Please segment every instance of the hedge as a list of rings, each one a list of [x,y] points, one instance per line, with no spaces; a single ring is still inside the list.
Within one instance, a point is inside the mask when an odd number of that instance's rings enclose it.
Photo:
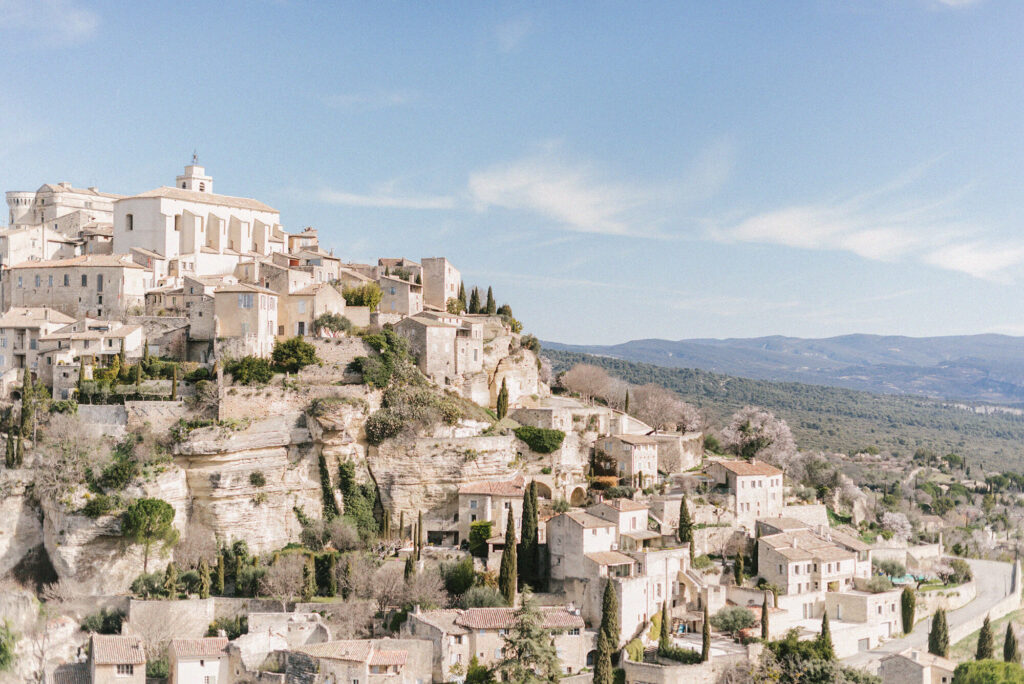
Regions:
[[[514,431],[517,438],[523,441],[529,446],[531,450],[537,453],[547,454],[555,451],[560,448],[565,437],[565,433],[559,430],[531,427],[533,426],[523,426],[518,428]]]

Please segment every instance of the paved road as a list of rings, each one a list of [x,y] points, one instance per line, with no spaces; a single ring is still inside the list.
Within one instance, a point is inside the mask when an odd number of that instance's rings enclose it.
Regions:
[[[1012,564],[980,560],[968,560],[973,572],[977,588],[977,597],[966,605],[947,614],[948,625],[952,628],[976,617],[985,615],[996,604],[1010,592],[1012,569]],[[930,624],[929,620],[918,621],[912,634],[886,642],[879,647],[871,651],[859,653],[843,660],[844,664],[877,673],[880,660],[887,655],[911,648],[926,649],[928,632]]]

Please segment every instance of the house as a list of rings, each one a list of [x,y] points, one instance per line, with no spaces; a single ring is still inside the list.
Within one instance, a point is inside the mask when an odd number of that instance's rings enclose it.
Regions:
[[[5,278],[5,301],[10,306],[53,308],[73,317],[120,318],[135,311],[144,311],[145,291],[154,285],[154,275],[125,255],[90,254],[71,258],[48,261],[28,262],[12,266]]]
[[[382,292],[382,296],[378,309],[381,314],[396,314],[404,316],[412,316],[423,310],[423,286],[414,282],[393,276],[382,275],[377,279]]]
[[[285,671],[286,681],[347,684],[363,683],[376,684],[425,684],[431,681],[433,655],[431,644],[424,640],[402,639],[367,639],[363,640],[340,640],[297,646],[287,653]]]
[[[433,675],[435,681],[450,681],[452,667],[464,671],[474,654],[481,665],[492,667],[503,659],[504,639],[517,622],[517,610],[513,608],[481,608],[422,611],[417,606],[402,626],[401,636],[411,639],[423,639],[433,644]],[[594,632],[586,631],[584,620],[575,608],[559,607],[540,607],[543,615],[543,628],[551,632],[564,673],[573,674],[592,664],[595,645]]]
[[[461,283],[461,274],[445,257],[432,257],[421,259],[424,305],[446,312],[448,299],[457,299]]]
[[[146,656],[141,637],[135,636],[110,635],[92,634],[90,638],[90,649],[89,670],[92,684],[146,684]]]
[[[707,475],[718,485],[726,487],[732,498],[731,511],[736,517],[737,523],[752,531],[758,518],[777,516],[781,514],[784,506],[783,495],[783,474],[780,469],[755,459],[749,461],[737,460],[718,460],[710,461],[706,469]]]
[[[74,322],[73,318],[55,310],[43,307],[15,307],[10,309],[0,317],[0,372],[13,368],[27,368],[38,372],[39,339],[53,331]]]
[[[422,284],[422,266],[418,263],[412,260],[403,258],[379,258],[375,271],[375,275],[378,279],[382,276],[393,276]]]
[[[951,684],[957,663],[949,659],[916,649],[906,649],[906,650],[886,656],[880,661],[879,675],[883,684]]]
[[[0,229],[0,266],[10,266],[29,261],[39,261],[69,258],[79,255],[79,243],[45,225]]]
[[[239,355],[269,356],[273,348],[278,328],[278,294],[272,290],[249,284],[240,283],[218,287],[214,292],[214,310],[216,318],[216,338],[226,340],[232,340]]]
[[[193,639],[172,639],[167,650],[169,670],[169,684],[228,684],[231,680],[231,669],[229,659],[227,637],[208,637]]]
[[[550,579],[559,580],[569,577],[583,577],[584,559],[590,553],[614,550],[618,548],[618,528],[616,523],[608,521],[583,511],[569,511],[552,517],[547,522],[546,536],[549,550]]]
[[[167,276],[174,270],[179,274],[230,274],[241,260],[254,256],[265,256],[285,250],[285,236],[278,211],[257,200],[213,194],[213,179],[206,175],[203,167],[193,163],[185,168],[184,174],[177,177],[174,187],[162,187],[133,196],[119,199],[114,205],[113,253],[124,254],[137,247],[153,253],[164,259],[158,266],[164,270],[158,275]]]
[[[619,548],[629,550],[643,548],[650,545],[654,540],[660,540],[662,533],[650,530],[648,525],[649,509],[647,505],[639,503],[627,498],[606,499],[586,509],[588,513],[597,517],[615,524],[619,535],[618,544]]]
[[[287,337],[309,335],[313,334],[313,323],[321,315],[327,313],[344,315],[346,304],[340,292],[331,285],[322,282],[307,286],[292,293],[280,296],[278,315],[278,335]]]
[[[90,222],[113,222],[113,204],[123,195],[101,192],[93,186],[85,189],[73,187],[70,183],[62,182],[54,184],[45,184],[35,191],[8,191],[5,196],[9,209],[9,225],[13,228],[44,225],[54,230],[70,235],[76,233],[79,227]]]
[[[303,248],[296,252],[291,252],[297,260],[299,268],[308,269],[314,274],[314,282],[321,283],[330,283],[339,280],[341,260],[329,252],[323,250],[318,247],[312,248]]]
[[[460,486],[458,493],[458,537],[455,541],[456,545],[461,540],[468,540],[472,523],[479,521],[492,521],[492,535],[504,534],[509,514],[514,517],[517,539],[521,531],[521,525],[523,498],[526,487],[522,475],[512,480],[471,482]]]
[[[287,251],[290,253],[296,253],[304,249],[319,249],[318,232],[316,229],[307,226],[302,232],[294,234],[287,235]]]
[[[136,358],[142,355],[145,343],[142,326],[123,324],[117,321],[83,318],[39,337],[38,368],[40,381],[54,389],[54,398],[70,399],[70,391],[77,379],[80,362],[84,359],[88,365],[108,366],[123,350],[126,358]],[[57,376],[62,370],[70,371],[74,378],[66,377],[67,382],[59,382]]]
[[[618,434],[600,438],[595,444],[595,450],[603,455],[609,466],[613,467],[620,480],[631,486],[641,488],[657,480],[658,468],[658,441],[646,435]]]
[[[405,318],[395,324],[395,332],[409,340],[411,350],[421,371],[435,382],[442,385],[447,384],[457,376],[480,372],[483,367],[483,327],[478,323],[466,321],[457,315],[423,312]]]
[[[274,260],[255,259],[248,261],[243,261],[236,266],[234,274],[240,282],[258,285],[283,295],[292,293],[314,284],[313,276],[310,272],[284,264]],[[283,261],[291,261],[286,257]]]

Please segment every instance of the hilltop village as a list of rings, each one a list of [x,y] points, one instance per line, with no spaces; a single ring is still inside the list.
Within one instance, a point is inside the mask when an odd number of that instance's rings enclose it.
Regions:
[[[372,264],[350,262],[322,242],[316,229],[286,230],[277,211],[258,200],[214,194],[212,177],[194,160],[172,184],[129,197],[60,183],[6,195],[10,215],[0,235],[0,423],[5,463],[0,474],[0,681],[219,683],[625,682],[631,684],[762,681],[926,683],[954,681],[950,645],[978,631],[993,640],[990,623],[1020,608],[1019,564],[948,557],[943,516],[875,512],[877,503],[832,464],[800,455],[784,422],[754,407],[742,410],[715,436],[697,411],[663,388],[627,385],[588,365],[553,373],[536,340],[490,287],[468,285],[447,257],[382,257]],[[1016,635],[1010,626],[998,641],[1016,660]]]

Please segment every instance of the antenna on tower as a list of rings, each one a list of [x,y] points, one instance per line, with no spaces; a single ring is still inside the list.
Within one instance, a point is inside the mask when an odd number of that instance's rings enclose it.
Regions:
[[[192,161],[193,165],[197,164],[198,162],[198,156],[196,150],[194,149],[192,157]]]

